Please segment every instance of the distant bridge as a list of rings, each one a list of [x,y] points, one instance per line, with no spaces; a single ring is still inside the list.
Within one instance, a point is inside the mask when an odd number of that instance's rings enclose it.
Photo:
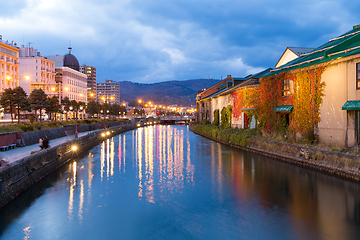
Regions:
[[[182,116],[162,116],[164,117],[160,117],[160,123],[165,124],[188,124],[190,122],[191,118],[187,116],[188,117]]]

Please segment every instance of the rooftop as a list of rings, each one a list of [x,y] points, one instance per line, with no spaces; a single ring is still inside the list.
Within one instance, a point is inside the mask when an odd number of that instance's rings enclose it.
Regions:
[[[331,39],[327,42],[315,49],[310,52],[302,54],[299,58],[297,58],[282,66],[278,68],[274,69],[267,75],[271,75],[291,70],[307,67],[318,64],[324,63],[333,60],[346,57],[360,53],[360,25],[358,25],[353,27],[353,29],[343,34],[338,37]]]

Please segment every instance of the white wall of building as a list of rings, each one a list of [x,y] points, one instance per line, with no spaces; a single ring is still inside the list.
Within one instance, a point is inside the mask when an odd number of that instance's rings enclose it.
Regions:
[[[24,57],[19,59],[20,63],[19,74],[21,76],[19,79],[19,84],[25,91],[29,96],[32,90],[32,89],[41,87],[48,95],[51,85],[55,84],[55,63],[42,57]],[[25,78],[29,75],[29,79]]]
[[[288,49],[286,49],[284,53],[278,62],[275,67],[277,68],[297,58],[298,58],[298,54],[297,56],[295,53]]]
[[[353,100],[360,100],[360,90],[356,90],[356,63],[360,63],[360,57],[358,56],[346,61],[342,61],[338,63],[328,66],[322,75],[322,80],[326,83],[322,105],[320,107],[320,115],[321,119],[318,125],[320,140],[325,143],[344,146],[346,141],[349,146],[353,146],[355,139],[355,116],[354,111],[350,111],[342,110],[342,106],[348,101]]]
[[[211,112],[209,113],[209,117],[211,124],[214,120],[214,112],[217,108],[219,111],[219,121],[221,121],[221,111],[223,108],[224,106],[225,108],[230,104],[229,99],[229,95],[223,95],[225,96],[221,96],[214,98],[213,97],[210,103],[211,105]]]
[[[66,67],[63,67],[59,69],[63,70],[62,71],[62,97],[66,97],[66,96],[71,100],[81,101],[87,103],[87,75],[80,72],[76,70]]]

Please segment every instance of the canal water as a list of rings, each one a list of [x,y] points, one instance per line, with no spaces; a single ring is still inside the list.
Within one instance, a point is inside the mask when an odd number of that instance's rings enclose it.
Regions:
[[[190,132],[187,126],[158,125],[140,128],[117,136],[107,140],[86,153],[79,153],[79,156],[29,189],[0,211],[0,239],[189,239],[360,239],[360,185],[355,183],[287,164],[255,154],[232,148],[212,141]]]

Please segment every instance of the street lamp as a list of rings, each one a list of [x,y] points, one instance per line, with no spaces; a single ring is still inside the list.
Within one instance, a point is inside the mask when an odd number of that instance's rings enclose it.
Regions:
[[[75,138],[77,139],[78,138],[77,123],[77,108],[75,108],[72,106],[70,106],[69,109],[70,111],[75,110],[75,115],[76,113],[75,118],[76,122],[75,127]]]
[[[7,75],[6,78],[7,83],[8,81],[9,87],[10,89],[10,82],[12,78],[10,77],[12,76]]]
[[[17,86],[19,86],[19,81],[23,79],[28,80],[30,79],[30,76],[28,75],[24,75],[22,78],[18,78],[17,81]],[[13,78],[9,75],[7,75],[6,78],[5,78],[9,85],[9,89],[10,87],[11,89],[10,82],[12,79]]]

